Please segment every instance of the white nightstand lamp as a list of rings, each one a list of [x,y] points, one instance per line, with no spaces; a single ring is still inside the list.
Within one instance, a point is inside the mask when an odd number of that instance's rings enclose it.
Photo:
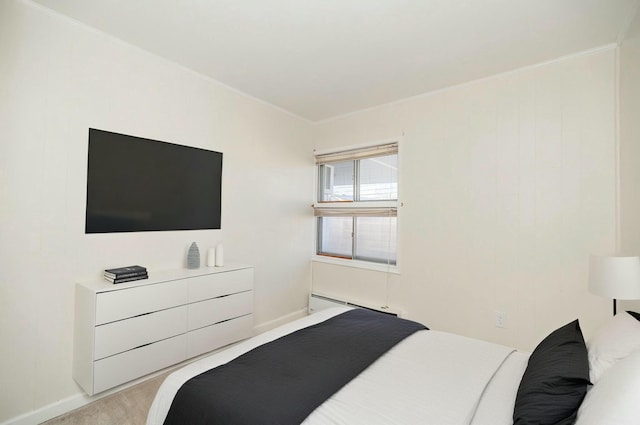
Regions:
[[[616,299],[620,299],[631,300],[640,299],[640,257],[636,256],[630,257],[608,257],[591,255],[590,259],[588,280],[590,293],[613,299],[613,314],[616,315]]]

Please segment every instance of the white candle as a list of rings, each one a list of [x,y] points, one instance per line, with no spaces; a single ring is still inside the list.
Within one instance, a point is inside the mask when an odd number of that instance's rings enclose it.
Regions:
[[[207,263],[206,261],[207,266],[212,267],[215,265],[216,249],[214,248],[209,248],[207,254]]]
[[[215,252],[215,266],[218,267],[223,267],[224,265],[224,260],[223,245],[219,243],[216,247]]]

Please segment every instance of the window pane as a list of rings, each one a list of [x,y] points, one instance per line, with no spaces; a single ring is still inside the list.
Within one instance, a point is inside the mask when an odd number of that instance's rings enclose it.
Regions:
[[[383,263],[396,264],[397,254],[396,250],[397,232],[397,217],[356,217],[356,253],[354,258],[364,260]]]
[[[318,254],[325,254],[343,257],[352,258],[352,241],[353,221],[353,217],[319,217],[318,220],[319,239]]]
[[[320,192],[318,197],[319,201],[353,201],[353,188],[354,160],[321,165],[319,168],[320,172],[319,179],[319,186]]]
[[[398,173],[397,154],[365,159],[360,160],[359,169],[359,182],[360,196],[359,200],[363,201],[380,200],[393,200],[397,199]]]

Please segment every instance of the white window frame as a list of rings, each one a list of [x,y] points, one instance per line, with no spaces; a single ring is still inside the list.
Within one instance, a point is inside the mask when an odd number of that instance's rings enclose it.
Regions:
[[[320,182],[319,163],[315,168],[315,176],[316,180],[314,198],[314,208],[351,208],[356,209],[364,207],[371,208],[385,208],[394,210],[396,218],[396,260],[395,264],[367,261],[365,260],[334,257],[327,255],[317,254],[319,243],[318,238],[319,234],[318,223],[318,219],[314,220],[314,253],[312,261],[356,268],[380,271],[396,274],[400,273],[399,265],[400,263],[400,236],[399,232],[400,216],[400,173],[398,173],[398,199],[391,201],[380,201],[342,202],[319,202],[319,194],[320,190],[324,190],[326,186],[326,182]],[[349,151],[373,149],[374,148],[391,144],[395,144],[397,147],[398,164],[400,164],[400,154],[401,138],[394,138],[361,145],[354,145],[334,149],[318,150],[313,151],[316,157],[324,155],[338,154]]]

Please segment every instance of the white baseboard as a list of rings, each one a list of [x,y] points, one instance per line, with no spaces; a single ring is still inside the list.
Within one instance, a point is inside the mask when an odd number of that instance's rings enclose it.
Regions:
[[[184,362],[150,374],[109,390],[99,393],[98,395],[90,396],[83,392],[78,393],[35,410],[10,419],[8,421],[0,423],[0,425],[37,425],[85,406],[93,402],[122,391],[174,369],[181,367],[192,361],[196,360],[204,356],[200,356]]]
[[[82,393],[77,394],[42,407],[36,410],[20,415],[0,424],[1,425],[36,425],[84,406],[108,394],[102,395],[101,393],[100,397],[91,397]]]
[[[308,308],[302,309],[280,317],[270,321],[266,322],[254,327],[254,335],[256,335],[267,331],[294,320],[304,317],[308,315]]]
[[[79,394],[41,408],[37,410],[26,413],[2,423],[0,425],[36,425],[55,417],[82,406],[87,403],[83,400],[81,400],[82,396]]]
[[[0,423],[0,425],[36,425],[77,409],[102,398],[123,390],[159,375],[165,372],[169,369],[189,363],[210,354],[210,353],[189,360],[179,365],[175,365],[170,368],[157,372],[126,384],[104,392],[92,397],[84,393],[79,393],[29,412]],[[267,331],[276,327],[307,315],[307,308],[302,309],[254,327],[254,335]]]

